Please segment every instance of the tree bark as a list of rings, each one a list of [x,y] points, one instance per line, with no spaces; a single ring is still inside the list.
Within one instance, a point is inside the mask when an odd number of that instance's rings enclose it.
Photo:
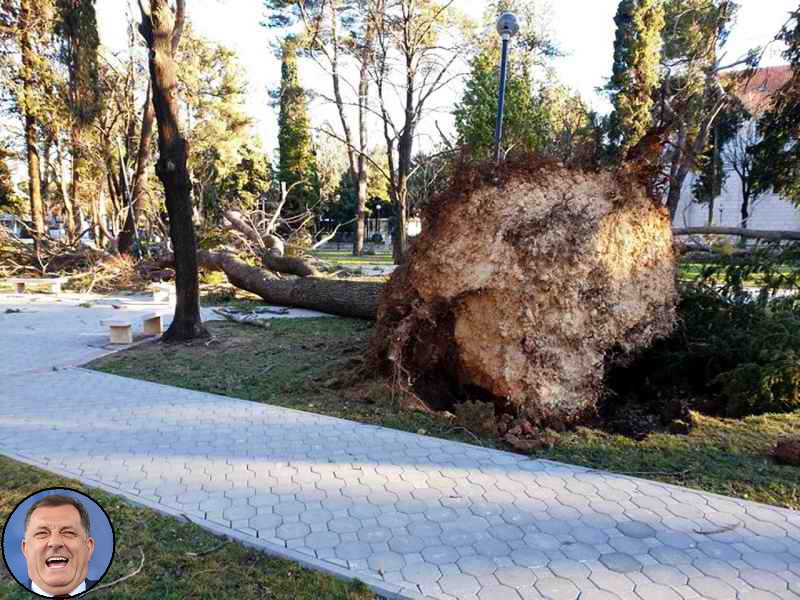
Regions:
[[[371,15],[368,14],[364,45],[361,51],[358,93],[359,150],[357,160],[357,197],[356,220],[356,232],[353,249],[353,255],[360,256],[363,252],[365,238],[366,214],[366,206],[368,199],[368,173],[365,154],[367,150],[368,140],[367,119],[369,86],[369,67],[371,63],[372,51],[372,41],[374,29]]]
[[[34,229],[34,242],[38,251],[41,240],[45,234],[41,188],[39,152],[36,143],[36,123],[31,105],[33,103],[34,85],[32,72],[36,61],[36,57],[31,40],[32,17],[30,0],[21,0],[19,10],[19,20],[18,27],[22,60],[23,107],[28,176],[29,180],[28,184],[30,200],[32,221]]]
[[[310,277],[291,280],[278,280],[267,271],[248,265],[229,252],[220,252],[198,251],[198,257],[204,269],[223,271],[232,285],[255,294],[271,304],[309,309],[341,316],[375,320],[378,303],[384,284],[375,282],[347,281]]]
[[[687,228],[679,228],[673,229],[673,236],[682,235],[713,234],[726,235],[736,235],[744,238],[757,239],[761,239],[773,241],[800,241],[800,232],[796,231],[778,231],[758,230],[730,227],[691,227]]]
[[[130,254],[135,236],[135,228],[144,203],[144,175],[150,152],[155,114],[151,97],[151,86],[148,86],[143,112],[141,132],[136,162],[136,170],[133,178],[130,199],[124,199],[131,202],[127,206],[125,222],[118,239],[118,249],[121,254]]]
[[[176,283],[176,307],[173,322],[161,338],[165,341],[182,341],[210,335],[202,324],[199,305],[199,282],[196,240],[192,218],[191,181],[187,166],[188,145],[181,133],[177,93],[178,85],[174,55],[182,31],[185,12],[185,0],[177,0],[177,12],[173,13],[167,0],[151,0],[149,14],[139,0],[142,16],[140,30],[149,48],[149,65],[154,108],[158,130],[159,159],[156,165],[156,173],[164,186],[171,239],[175,255]]]

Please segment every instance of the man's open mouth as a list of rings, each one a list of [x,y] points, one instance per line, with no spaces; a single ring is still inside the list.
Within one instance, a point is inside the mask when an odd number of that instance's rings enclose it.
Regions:
[[[67,557],[57,556],[46,559],[46,567],[55,569],[64,568],[68,564],[69,560]]]

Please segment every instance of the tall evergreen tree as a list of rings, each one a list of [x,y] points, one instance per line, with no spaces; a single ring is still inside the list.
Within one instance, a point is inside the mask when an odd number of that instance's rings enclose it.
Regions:
[[[80,227],[80,202],[88,186],[82,184],[82,178],[86,176],[88,168],[83,141],[84,135],[95,119],[100,107],[98,83],[98,55],[99,37],[94,6],[95,0],[57,0],[58,20],[55,31],[61,38],[60,59],[65,64],[69,76],[67,96],[67,106],[71,120],[72,183],[71,202],[66,202],[68,213],[72,213],[67,223],[68,236],[73,240]]]
[[[616,30],[612,76],[607,87],[611,94],[611,99],[614,109],[610,117],[609,130],[611,153],[619,159],[624,158],[626,151],[642,138],[652,123],[653,94],[659,82],[659,61],[665,17],[663,0],[620,0],[615,18]]]
[[[755,188],[760,191],[765,191],[771,188],[777,193],[787,196],[800,205],[800,7],[791,13],[791,18],[777,36],[788,46],[782,55],[791,66],[792,76],[773,97],[770,107],[759,121],[758,129],[763,138],[754,150],[756,169],[759,175]]]
[[[461,101],[454,109],[455,122],[460,141],[474,156],[486,159],[493,155],[499,81],[498,65],[500,60],[500,47],[496,43],[483,49],[472,59],[470,72]],[[543,115],[534,106],[530,72],[525,64],[519,64],[512,60],[510,66],[511,75],[507,83],[505,102],[503,147],[528,152],[540,148],[543,142]]]
[[[296,38],[289,35],[283,43],[279,108],[279,152],[278,179],[290,189],[284,209],[286,216],[296,215],[317,202],[319,198],[319,185],[317,175],[316,162],[310,130],[305,91],[301,85],[298,72],[297,59],[298,44]]]

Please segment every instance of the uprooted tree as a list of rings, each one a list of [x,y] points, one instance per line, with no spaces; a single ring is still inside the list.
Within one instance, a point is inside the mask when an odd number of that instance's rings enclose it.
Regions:
[[[454,191],[428,206],[423,216],[424,227],[406,263],[393,273],[378,310],[378,324],[371,350],[374,359],[393,372],[404,389],[433,408],[448,409],[463,399],[493,402],[497,415],[507,413],[532,425],[559,425],[575,422],[593,411],[602,391],[605,366],[648,346],[654,339],[669,334],[675,323],[675,264],[669,218],[631,174],[583,172],[553,164],[531,164],[503,167],[499,182],[477,170],[463,174]]]

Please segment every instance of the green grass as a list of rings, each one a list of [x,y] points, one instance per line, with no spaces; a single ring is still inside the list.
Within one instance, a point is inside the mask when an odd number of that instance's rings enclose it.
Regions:
[[[92,496],[107,511],[114,527],[116,541],[115,558],[100,585],[107,584],[134,571],[139,565],[144,551],[144,566],[140,573],[107,589],[91,594],[93,598],[173,600],[190,598],[203,599],[217,599],[221,598],[283,600],[370,600],[376,597],[361,583],[345,583],[325,574],[305,569],[289,561],[273,558],[230,541],[224,542],[195,525],[182,523],[147,509],[133,507],[117,497],[83,487],[79,482],[59,477],[38,469],[0,456],[0,520],[4,522],[17,503],[33,492],[47,487],[67,487],[80,490]],[[0,561],[0,597],[9,600],[28,600],[32,595],[16,583],[4,564]],[[194,557],[190,554],[205,553],[202,557]]]
[[[400,409],[388,381],[378,380],[341,386],[337,378],[358,363],[361,354],[367,347],[373,326],[363,321],[328,318],[272,320],[268,329],[217,322],[207,323],[217,340],[214,344],[164,345],[152,343],[97,360],[90,366],[106,372],[318,413],[494,447],[506,447],[494,438],[477,436],[458,428],[450,419]],[[774,464],[768,453],[780,435],[800,433],[800,413],[751,417],[744,420],[728,420],[695,415],[697,425],[689,435],[654,434],[641,441],[586,428],[548,436],[553,442],[549,448],[534,452],[533,456],[630,474],[800,510],[800,469]]]

